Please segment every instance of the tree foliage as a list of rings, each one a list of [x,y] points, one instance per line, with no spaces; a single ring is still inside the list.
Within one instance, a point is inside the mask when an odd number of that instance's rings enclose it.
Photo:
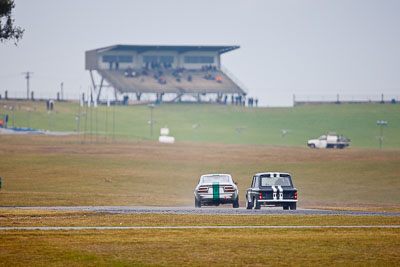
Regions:
[[[0,0],[0,41],[3,42],[7,40],[14,40],[15,44],[22,38],[24,31],[25,30],[20,27],[16,26],[14,26],[14,20],[12,17],[12,10],[15,6],[14,0]]]

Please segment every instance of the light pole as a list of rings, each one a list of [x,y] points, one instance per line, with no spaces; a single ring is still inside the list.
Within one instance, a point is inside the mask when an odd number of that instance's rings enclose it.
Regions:
[[[155,105],[153,104],[148,104],[148,108],[150,109],[150,122],[149,120],[150,128],[150,137],[154,136],[153,135],[153,110],[155,107]]]
[[[30,129],[30,108],[27,108],[27,128]]]
[[[197,124],[192,125],[193,130],[194,128],[194,133],[193,140],[195,141],[197,138],[197,132],[198,128],[202,125],[199,123],[195,123]]]
[[[378,125],[380,125],[380,131],[379,142],[379,146],[380,150],[382,148],[383,138],[383,126],[387,126],[388,124],[388,122],[387,121],[379,120],[375,123]]]

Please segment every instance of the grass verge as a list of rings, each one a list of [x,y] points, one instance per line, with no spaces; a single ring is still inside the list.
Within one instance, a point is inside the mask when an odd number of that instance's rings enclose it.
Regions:
[[[397,266],[400,258],[399,253],[400,248],[399,229],[334,229],[204,229],[166,230],[122,230],[48,231],[8,231],[1,234],[0,265],[8,266],[21,265],[25,266],[62,265],[87,266],[110,265],[124,266],[129,265],[204,266],[211,265],[215,266],[238,265],[264,266],[268,265],[299,266],[319,265],[330,266],[344,265],[361,266],[370,265]]]

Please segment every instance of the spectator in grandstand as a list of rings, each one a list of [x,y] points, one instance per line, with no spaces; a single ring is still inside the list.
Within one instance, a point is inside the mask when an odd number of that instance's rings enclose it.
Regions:
[[[187,81],[192,82],[192,77],[193,76],[189,75],[188,74]]]
[[[124,73],[124,76],[127,77],[134,77],[133,72],[133,71],[129,66]]]
[[[216,78],[214,75],[207,72],[207,73],[204,77],[205,79],[210,80],[215,80]]]
[[[222,79],[219,75],[217,78],[216,76],[216,80],[218,83],[222,83]]]
[[[129,96],[125,95],[123,98],[122,105],[128,105],[129,100]]]

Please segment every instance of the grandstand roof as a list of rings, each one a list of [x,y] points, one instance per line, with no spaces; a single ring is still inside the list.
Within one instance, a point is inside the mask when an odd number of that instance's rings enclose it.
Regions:
[[[240,46],[205,46],[197,45],[199,46],[189,45],[132,45],[123,45],[120,44],[116,45],[91,50],[101,53],[103,52],[114,51],[127,51],[131,50],[133,51],[137,51],[141,53],[148,51],[160,50],[161,51],[177,51],[181,53],[192,51],[216,51],[220,54],[224,53],[240,48]]]

